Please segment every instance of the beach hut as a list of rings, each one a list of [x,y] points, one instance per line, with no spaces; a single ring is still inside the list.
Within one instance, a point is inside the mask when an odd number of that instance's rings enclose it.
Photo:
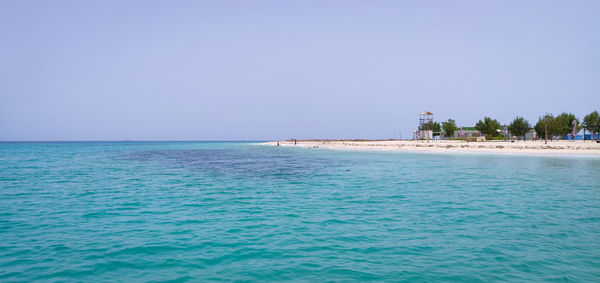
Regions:
[[[537,138],[537,132],[533,129],[529,130],[529,131],[525,133],[525,135],[524,139],[527,140],[536,140]]]

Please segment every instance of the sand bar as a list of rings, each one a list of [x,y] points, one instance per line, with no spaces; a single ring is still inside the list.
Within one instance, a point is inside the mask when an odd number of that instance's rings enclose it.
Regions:
[[[457,140],[418,141],[396,140],[362,140],[358,141],[354,140],[298,140],[296,145],[292,139],[285,141],[279,141],[279,146],[295,146],[309,148],[319,148],[344,150],[383,151],[429,152],[434,153],[459,153],[463,152],[474,153],[489,153],[527,155],[549,155],[554,156],[558,155],[591,156],[600,157],[600,144],[595,141],[548,141],[546,145],[543,141],[499,141],[469,142]],[[277,141],[263,143],[266,145],[277,146]]]

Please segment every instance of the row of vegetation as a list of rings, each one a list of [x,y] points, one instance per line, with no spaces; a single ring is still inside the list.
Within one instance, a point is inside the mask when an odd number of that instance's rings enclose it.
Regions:
[[[507,129],[510,134],[519,138],[524,138],[526,134],[533,129],[539,138],[547,138],[552,140],[557,136],[564,136],[570,134],[573,128],[573,121],[576,121],[577,129],[577,133],[583,128],[585,136],[585,131],[598,135],[600,131],[600,115],[598,111],[594,111],[584,117],[582,123],[573,113],[565,113],[555,116],[548,113],[538,119],[537,123],[533,125],[527,120],[522,117],[516,117],[511,123],[507,125]],[[475,128],[483,134],[488,139],[504,138],[503,131],[503,127],[498,120],[489,117],[485,117],[477,122]],[[459,130],[454,119],[449,119],[448,121],[440,123],[434,122],[424,125],[420,130],[433,130],[435,136],[440,135],[441,132],[446,136],[451,137]]]

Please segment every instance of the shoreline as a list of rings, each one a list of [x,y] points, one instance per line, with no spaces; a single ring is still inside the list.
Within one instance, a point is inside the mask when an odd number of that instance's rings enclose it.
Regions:
[[[380,151],[408,152],[435,153],[481,153],[515,155],[556,156],[579,156],[600,157],[600,144],[593,141],[548,141],[548,145],[541,141],[496,141],[474,142],[467,142],[460,140],[436,140],[424,141],[402,140],[297,140],[296,146],[293,140],[286,140],[286,141],[274,141],[262,143],[263,145],[276,146],[278,142],[280,146],[287,146],[307,148],[321,148],[339,150]]]

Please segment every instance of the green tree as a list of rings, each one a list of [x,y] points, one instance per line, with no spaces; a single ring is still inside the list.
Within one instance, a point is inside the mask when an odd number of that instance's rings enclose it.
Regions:
[[[537,136],[544,140],[545,136],[545,130],[544,126],[545,122],[543,117],[539,117],[538,121],[537,122],[534,127],[535,133],[536,131]]]
[[[558,121],[552,114],[548,113],[547,112],[544,116],[540,117],[534,128],[537,134],[540,138],[545,139],[546,137],[546,133],[545,131],[547,127],[547,133],[549,140],[553,140],[554,135],[559,135],[559,130]]]
[[[444,131],[446,136],[451,137],[455,134],[454,133],[457,129],[456,123],[455,120],[451,119],[450,119],[446,122],[442,122],[442,126],[443,130]]]
[[[479,131],[486,136],[486,138],[494,137],[498,135],[498,130],[501,126],[499,122],[495,119],[493,119],[489,117],[484,117],[484,120],[479,120],[475,126],[478,131]]]
[[[571,134],[573,127],[573,121],[577,121],[577,131],[579,131],[581,127],[579,121],[575,116],[574,114],[570,113],[562,113],[555,118],[556,120],[556,126],[554,134],[561,136],[565,136],[566,135]]]
[[[597,135],[600,131],[600,115],[597,111],[593,111],[593,112],[585,116],[583,120],[583,125],[586,130],[593,134],[595,133]]]
[[[509,132],[514,135],[518,137],[524,137],[527,132],[531,129],[531,125],[527,120],[522,117],[516,117],[507,127]]]
[[[434,122],[432,126],[433,134],[435,136],[439,136],[441,132],[441,126],[439,122]]]

